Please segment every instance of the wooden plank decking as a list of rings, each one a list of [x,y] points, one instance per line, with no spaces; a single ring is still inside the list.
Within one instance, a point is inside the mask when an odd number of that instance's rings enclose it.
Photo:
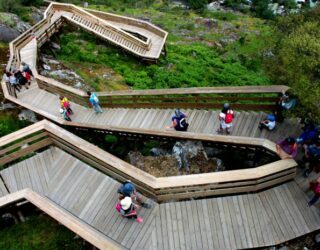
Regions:
[[[84,107],[75,103],[70,103],[75,115],[71,115],[72,121],[89,127],[93,125],[101,127],[108,126],[126,129],[127,128],[132,129],[137,128],[147,130],[152,130],[165,131],[165,126],[170,125],[172,117],[174,113],[174,109],[127,109],[123,108],[111,109],[104,109],[104,113],[100,114],[95,114],[92,109]],[[236,117],[234,120],[231,135],[262,138],[266,138],[275,141],[288,136],[297,136],[300,132],[300,127],[297,121],[285,120],[282,124],[278,124],[277,128],[271,132],[264,130],[260,131],[258,127],[260,121],[266,114],[262,112],[248,112],[242,111],[236,113]],[[36,83],[32,83],[31,88],[18,94],[18,99],[36,109],[41,110],[52,116],[62,120],[60,113],[59,115],[60,104],[58,96],[38,88]],[[218,119],[219,111],[207,110],[195,110],[183,110],[189,117],[189,121],[190,125],[188,131],[198,133],[217,134],[216,130],[219,128],[219,121]]]
[[[258,193],[240,195],[160,204],[155,203],[149,200],[152,204],[152,209],[142,209],[139,215],[145,219],[142,224],[122,218],[115,212],[115,206],[117,199],[117,189],[121,184],[101,173],[59,149],[55,147],[51,148],[24,161],[16,164],[0,172],[1,177],[11,193],[26,188],[31,188],[41,195],[48,198],[71,214],[123,247],[133,249],[240,249],[275,245],[319,229],[320,225],[319,211],[317,207],[307,208],[307,197],[296,182],[292,181]],[[1,195],[6,195],[5,190]]]

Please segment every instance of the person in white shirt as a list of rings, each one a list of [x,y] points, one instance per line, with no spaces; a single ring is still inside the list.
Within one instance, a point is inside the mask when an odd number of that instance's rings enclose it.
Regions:
[[[259,129],[261,130],[265,128],[269,130],[270,131],[274,130],[275,126],[276,126],[275,115],[273,114],[269,114],[266,119],[262,120],[259,125]]]

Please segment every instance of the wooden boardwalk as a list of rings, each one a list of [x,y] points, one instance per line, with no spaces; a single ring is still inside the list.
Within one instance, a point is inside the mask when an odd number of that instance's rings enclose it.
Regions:
[[[79,105],[71,102],[71,106],[75,114],[71,116],[72,121],[80,124],[85,127],[96,126],[103,128],[105,126],[121,128],[125,131],[125,129],[137,129],[165,131],[165,126],[170,125],[172,117],[174,113],[174,109],[128,109],[124,108],[104,109],[103,114],[95,114],[92,109]],[[278,124],[277,128],[271,132],[264,130],[260,131],[258,127],[259,123],[266,115],[264,112],[243,111],[241,112],[236,112],[236,117],[233,122],[233,126],[231,135],[238,136],[264,138],[274,141],[290,136],[296,136],[301,133],[300,126],[296,120],[285,120],[282,124]],[[18,94],[18,99],[28,106],[44,112],[48,115],[57,119],[64,120],[59,113],[60,105],[59,96],[40,89],[34,81],[29,90],[24,90]],[[190,116],[188,120],[190,124],[188,132],[213,134],[217,134],[216,130],[219,128],[219,121],[218,119],[219,111],[215,110],[191,109],[193,110],[181,110]]]
[[[107,237],[120,244],[123,248],[134,249],[236,249],[269,246],[275,245],[319,229],[320,225],[319,210],[315,207],[307,208],[307,197],[295,181],[291,181],[262,192],[250,194],[158,204],[149,200],[152,204],[152,209],[142,209],[140,214],[145,221],[141,224],[123,218],[116,213],[117,191],[120,183],[92,168],[74,157],[55,147],[50,148],[30,158],[1,171],[0,191],[2,196],[26,188],[30,188],[53,202]],[[4,188],[4,183],[8,189]]]

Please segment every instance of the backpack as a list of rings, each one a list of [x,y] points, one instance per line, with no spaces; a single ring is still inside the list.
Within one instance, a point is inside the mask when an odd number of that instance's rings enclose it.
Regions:
[[[185,117],[183,118],[179,121],[179,123],[181,128],[185,128],[188,127],[189,123],[188,125],[187,121]]]
[[[225,123],[227,123],[228,124],[232,122],[233,118],[233,114],[229,113],[227,113],[225,117]]]

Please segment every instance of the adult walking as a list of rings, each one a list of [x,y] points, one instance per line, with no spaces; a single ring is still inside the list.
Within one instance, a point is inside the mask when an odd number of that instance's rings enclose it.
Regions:
[[[99,100],[96,94],[96,93],[88,91],[87,93],[89,97],[89,101],[93,108],[95,113],[101,113],[103,112],[99,104]]]
[[[225,130],[227,134],[230,134],[231,132],[232,122],[234,118],[234,111],[230,108],[230,104],[229,103],[225,103],[219,115],[220,126],[218,130],[216,131],[220,134],[224,134],[223,133]]]
[[[10,84],[11,88],[12,87],[19,92],[20,92],[21,88],[21,86],[14,75],[12,73],[8,72],[6,72],[5,81]]]

